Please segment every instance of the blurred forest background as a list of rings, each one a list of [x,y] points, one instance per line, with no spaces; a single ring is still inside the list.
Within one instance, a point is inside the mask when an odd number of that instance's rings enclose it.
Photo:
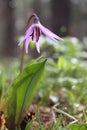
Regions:
[[[0,0],[0,57],[8,56],[13,57],[14,55],[14,57],[19,54],[18,42],[18,38],[19,36],[24,34],[24,29],[26,25],[26,23],[29,17],[33,12],[37,14],[40,18],[42,24],[50,29],[55,33],[61,37],[70,36],[74,36],[80,39],[83,43],[83,45],[86,51],[87,45],[87,4],[87,0]]]

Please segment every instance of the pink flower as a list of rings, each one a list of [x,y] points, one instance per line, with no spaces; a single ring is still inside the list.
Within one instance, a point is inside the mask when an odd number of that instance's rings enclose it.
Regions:
[[[40,23],[39,19],[35,13],[33,20],[33,24],[25,31],[25,34],[23,38],[19,43],[18,45],[22,44],[23,42],[25,47],[25,52],[28,53],[28,49],[29,43],[31,40],[35,42],[36,44],[36,48],[39,54],[40,52],[40,37],[42,33],[46,36],[53,40],[53,41],[57,42],[58,40],[62,40],[63,42],[63,39],[58,36],[45,27]]]

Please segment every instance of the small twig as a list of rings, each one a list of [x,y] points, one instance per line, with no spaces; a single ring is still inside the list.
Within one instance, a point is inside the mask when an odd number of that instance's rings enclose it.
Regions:
[[[77,120],[75,120],[69,123],[70,125],[75,123],[79,121]]]
[[[56,108],[57,105],[58,107],[58,104],[57,104],[53,106],[52,109],[59,113],[60,113],[72,119],[76,122],[78,122],[78,120],[76,118],[71,115],[67,113],[62,110]]]
[[[52,114],[54,123],[56,124],[57,120],[56,122],[56,116],[52,108]]]

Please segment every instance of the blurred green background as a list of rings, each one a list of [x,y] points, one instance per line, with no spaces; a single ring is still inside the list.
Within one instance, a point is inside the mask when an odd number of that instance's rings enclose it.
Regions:
[[[87,25],[86,27],[87,19],[87,1],[85,0],[82,1],[80,0],[40,0],[0,0],[0,57],[4,57],[2,56],[9,57],[16,57],[19,53],[20,55],[20,51],[17,45],[18,45],[18,40],[19,36],[24,34],[24,30],[28,19],[30,15],[34,12],[40,17],[40,20],[42,24],[52,30],[53,32],[62,37],[69,36],[73,36],[79,38],[82,42],[85,49],[86,51],[87,43],[86,45],[87,39]],[[34,55],[34,57],[37,53],[36,50],[35,50],[32,55]]]

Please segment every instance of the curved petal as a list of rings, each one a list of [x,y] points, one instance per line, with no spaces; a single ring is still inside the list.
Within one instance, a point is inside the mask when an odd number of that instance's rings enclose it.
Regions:
[[[18,44],[19,45],[21,45],[26,39],[32,37],[29,35],[31,35],[33,31],[34,25],[32,25],[26,30],[25,35]]]
[[[40,24],[39,26],[42,32],[47,36],[53,40],[57,42],[57,40],[62,40],[63,42],[63,39],[58,36],[45,27],[44,26]]]
[[[29,37],[33,32],[33,29],[34,31],[37,26],[37,24],[34,24],[32,25],[26,30],[25,35]]]
[[[26,38],[24,37],[23,37],[18,44],[19,47],[22,43],[23,43]]]
[[[24,43],[25,43],[25,51],[27,55],[28,52],[28,48],[30,40],[30,38],[27,38]]]
[[[33,28],[36,26],[34,24],[32,25],[26,30],[25,35],[28,35],[32,33],[33,32]]]
[[[37,43],[36,41],[36,48],[38,53],[40,53],[40,41],[39,39]]]
[[[33,40],[35,43],[37,38],[36,35],[36,29],[34,27],[34,36]]]

